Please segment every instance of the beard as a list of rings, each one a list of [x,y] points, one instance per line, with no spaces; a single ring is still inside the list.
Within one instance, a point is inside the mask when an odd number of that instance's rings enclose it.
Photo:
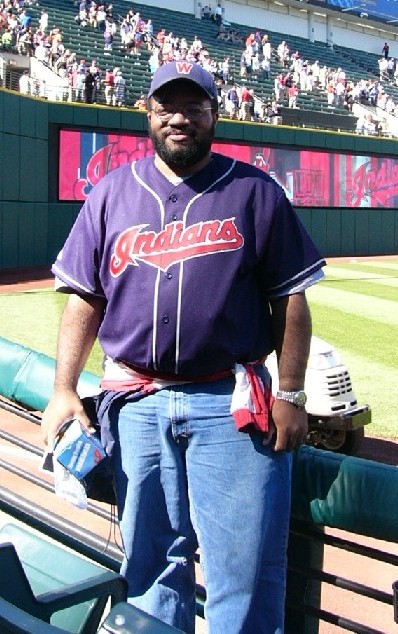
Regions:
[[[156,153],[165,164],[173,170],[179,170],[193,167],[209,154],[215,131],[215,124],[214,122],[206,134],[200,133],[190,138],[190,140],[181,147],[172,148],[166,144],[167,137],[155,132],[150,128],[149,135],[151,139]]]

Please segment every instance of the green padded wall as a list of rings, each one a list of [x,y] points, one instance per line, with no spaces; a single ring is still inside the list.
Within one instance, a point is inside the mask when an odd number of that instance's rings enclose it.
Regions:
[[[55,359],[19,344],[0,337],[0,394],[9,399],[36,411],[43,411],[47,405],[52,393],[55,373]],[[80,376],[78,387],[79,395],[84,396],[97,393],[99,389],[99,377],[87,371],[83,371]]]
[[[146,114],[131,110],[88,106],[84,104],[53,103],[20,95],[4,89],[0,89],[0,269],[51,264],[62,244],[80,208],[80,203],[65,204],[56,200],[56,183],[57,175],[56,140],[57,126],[75,126],[90,129],[141,132],[146,131]],[[299,208],[297,212],[325,257],[390,254],[398,252],[398,209]],[[217,129],[217,138],[239,142],[276,144],[293,148],[328,149],[361,153],[375,152],[389,156],[398,156],[397,140],[363,137],[356,135],[288,127],[220,120]]]

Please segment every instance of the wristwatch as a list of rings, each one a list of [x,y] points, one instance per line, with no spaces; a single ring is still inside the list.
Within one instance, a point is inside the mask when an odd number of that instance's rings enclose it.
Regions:
[[[305,406],[307,399],[306,393],[302,390],[292,391],[287,391],[281,390],[276,392],[276,398],[282,400],[286,401],[294,405],[301,410]]]

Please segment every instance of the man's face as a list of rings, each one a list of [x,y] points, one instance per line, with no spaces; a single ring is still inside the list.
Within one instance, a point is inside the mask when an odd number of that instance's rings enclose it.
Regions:
[[[208,96],[198,87],[188,80],[177,80],[168,84],[165,88],[158,90],[149,102],[148,108],[149,134],[154,146],[156,153],[165,164],[172,170],[177,173],[183,172],[200,164],[210,155],[211,145],[214,135],[218,114],[211,110],[211,102]],[[172,116],[167,121],[159,118],[157,112],[163,113],[173,111]],[[190,113],[195,113],[191,117]]]

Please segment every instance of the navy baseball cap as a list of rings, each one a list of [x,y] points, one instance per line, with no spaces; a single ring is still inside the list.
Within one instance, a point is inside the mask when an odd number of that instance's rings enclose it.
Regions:
[[[194,62],[190,62],[186,60],[167,62],[159,67],[154,73],[148,94],[148,99],[159,89],[170,82],[181,79],[191,81],[201,88],[211,99],[217,101],[218,97],[217,89],[212,74],[206,70],[199,64]]]

